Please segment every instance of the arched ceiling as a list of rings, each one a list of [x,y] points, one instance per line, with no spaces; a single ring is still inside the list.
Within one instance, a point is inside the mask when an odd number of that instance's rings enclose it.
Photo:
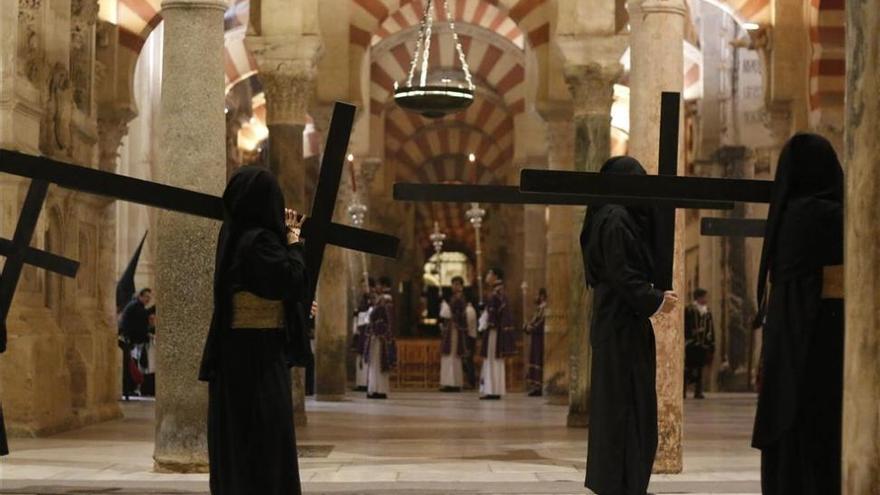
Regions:
[[[504,35],[511,34],[515,40],[523,33],[533,48],[549,42],[550,23],[546,0],[449,0],[450,9],[455,19],[478,26],[487,25],[491,31],[499,32]],[[351,0],[353,5],[350,28],[350,43],[366,48],[393,33],[395,28],[401,30],[412,26],[414,12],[424,12],[424,0]],[[518,32],[512,31],[515,27]]]
[[[458,23],[466,23],[500,35],[507,39],[521,50],[525,48],[525,39],[523,33],[505,11],[492,4],[476,0],[463,0],[450,4],[452,17]],[[404,5],[397,11],[385,18],[371,39],[371,46],[375,46],[383,40],[397,33],[419,26],[420,21],[425,9],[415,1]],[[436,2],[436,25],[445,24],[447,14],[443,2]]]
[[[525,73],[523,52],[510,43],[501,41],[499,36],[490,34],[479,37],[462,34],[460,38],[467,62],[479,88],[497,95],[503,100],[505,105],[515,113],[522,112],[525,108]],[[402,82],[406,80],[415,46],[414,36],[400,38],[397,44],[384,46],[373,54],[370,69],[370,96],[372,113],[377,114],[381,112],[392,95],[395,82]],[[451,35],[442,35],[433,39],[431,46],[430,66],[432,70],[440,70],[446,68],[457,71],[461,70]]]

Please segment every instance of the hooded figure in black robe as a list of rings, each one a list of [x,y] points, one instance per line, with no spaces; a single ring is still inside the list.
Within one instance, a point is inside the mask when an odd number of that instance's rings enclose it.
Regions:
[[[601,495],[645,495],[648,486],[658,442],[657,418],[655,338],[649,318],[660,309],[664,300],[664,292],[653,287],[654,257],[657,245],[656,237],[657,211],[650,207],[626,207],[612,204],[592,205],[587,213],[580,241],[582,249],[587,284],[592,287],[594,296],[590,339],[593,353],[591,375],[592,390],[587,462],[586,487]],[[616,157],[608,160],[601,169],[601,173],[636,175],[646,175],[645,169],[634,158]]]
[[[759,311],[755,324],[763,324],[761,385],[752,445],[762,450],[762,490],[765,495],[784,495],[839,494],[841,489],[841,442],[844,330],[844,305],[842,289],[843,237],[843,172],[831,144],[819,135],[799,134],[791,138],[780,154],[762,252],[757,294]]]
[[[288,245],[284,217],[284,199],[276,178],[267,169],[247,165],[238,170],[231,178],[224,194],[225,219],[219,235],[214,278],[214,312],[200,370],[200,379],[209,383],[208,439],[210,464],[210,486],[212,495],[288,495],[301,493],[293,420],[290,366],[306,366],[312,359],[304,318],[309,297],[303,246],[300,242]]]

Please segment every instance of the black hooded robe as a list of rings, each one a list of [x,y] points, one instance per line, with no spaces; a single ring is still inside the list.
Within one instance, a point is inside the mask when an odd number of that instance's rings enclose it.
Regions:
[[[823,296],[824,267],[843,264],[843,235],[842,172],[830,144],[819,136],[800,134],[791,139],[780,157],[762,261],[762,278],[769,274],[772,286],[767,303],[763,334],[761,387],[752,444],[762,452],[762,492],[766,495],[832,495],[841,493],[841,445],[844,343],[844,300]],[[759,295],[767,290],[761,285]]]
[[[212,495],[289,495],[301,493],[293,419],[290,367],[307,365],[311,358],[303,317],[307,296],[307,280],[302,243],[286,245],[283,229],[283,198],[275,180],[267,170],[244,166],[233,176],[224,196],[227,218],[221,231],[215,273],[215,310],[203,358],[200,379],[209,383],[208,437],[210,465],[210,486]],[[264,299],[283,302],[284,328],[233,328],[233,294],[244,290]]]
[[[590,422],[585,486],[600,495],[645,495],[649,482],[657,446],[656,358],[654,332],[649,318],[662,306],[664,293],[653,287],[653,255],[650,212],[639,219],[636,210],[616,205],[603,205],[591,208],[580,237],[587,282],[594,290],[593,311],[590,335],[592,350]],[[645,173],[639,164],[630,158],[611,159],[603,168],[604,173]]]

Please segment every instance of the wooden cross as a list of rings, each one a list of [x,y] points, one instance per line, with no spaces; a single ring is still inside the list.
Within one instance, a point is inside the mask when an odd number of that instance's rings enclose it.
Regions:
[[[0,255],[7,257],[0,279],[0,353],[6,348],[5,323],[23,265],[29,264],[70,277],[76,276],[78,262],[29,247],[50,183],[64,188],[221,221],[225,215],[221,197],[125,176],[41,157],[0,149],[0,171],[32,180],[12,240],[0,239]],[[332,245],[376,255],[395,258],[399,249],[399,238],[331,222],[355,112],[355,106],[336,102],[326,144],[320,175],[311,215],[303,226],[303,236],[307,239],[305,252],[310,278],[310,293],[314,294],[326,245]]]
[[[534,171],[526,170],[522,175],[524,181],[520,188],[513,186],[491,186],[432,184],[394,184],[394,198],[398,200],[501,203],[506,204],[583,205],[607,203],[627,205],[652,205],[662,208],[663,219],[658,232],[668,249],[661,253],[657,265],[659,267],[655,283],[660,287],[671,288],[672,274],[672,250],[674,239],[674,211],[679,208],[725,210],[733,209],[736,199],[712,194],[689,196],[679,194],[657,193],[641,184],[631,185],[631,180],[639,181],[648,177],[638,176],[617,176],[596,173],[543,171],[542,180],[553,180],[551,186],[542,183],[540,189],[526,187],[525,180]],[[661,100],[660,157],[659,166],[660,176],[650,176],[651,179],[673,180],[683,178],[669,177],[677,174],[680,97],[679,93],[663,93]],[[580,178],[585,175],[605,182],[588,188],[572,187],[565,182],[572,177]]]
[[[643,176],[621,175],[581,172],[526,170],[521,171],[521,190],[528,192],[572,194],[590,194],[600,196],[629,196],[669,200],[703,200],[770,203],[773,182],[765,180],[677,177],[679,93],[663,93],[661,100],[661,120],[659,174]],[[670,289],[672,284],[672,264],[674,248],[674,211],[663,206],[663,218],[659,226],[663,249],[657,256],[658,275],[655,283],[659,288]],[[747,224],[738,219],[714,219],[701,225],[708,235],[740,235],[757,233],[758,221],[749,220]]]

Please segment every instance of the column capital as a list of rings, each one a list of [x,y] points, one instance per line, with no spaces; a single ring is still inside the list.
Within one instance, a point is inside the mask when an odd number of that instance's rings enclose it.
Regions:
[[[681,15],[683,18],[687,13],[687,8],[684,0],[635,0],[629,4],[629,9],[633,15],[645,15],[659,13]]]
[[[315,36],[286,35],[280,36],[247,37],[244,43],[260,65],[260,77],[266,94],[267,112],[267,124],[305,124],[307,111],[314,92],[314,84],[317,74],[317,64],[322,51],[320,40]]]
[[[308,71],[295,72],[282,69],[283,70],[261,71],[260,76],[266,96],[266,109],[267,125],[292,124],[304,125],[314,87],[314,72]]]
[[[611,106],[613,102],[613,85],[620,77],[623,71],[622,65],[618,63],[604,65],[600,64],[590,64],[568,65],[564,66],[564,76],[574,103],[573,111],[575,115],[609,115]]]
[[[134,110],[127,108],[123,108],[106,113],[101,113],[97,120],[97,126],[99,141],[99,161],[98,165],[101,170],[115,172],[122,138],[128,133],[128,124],[135,118],[137,114]]]

